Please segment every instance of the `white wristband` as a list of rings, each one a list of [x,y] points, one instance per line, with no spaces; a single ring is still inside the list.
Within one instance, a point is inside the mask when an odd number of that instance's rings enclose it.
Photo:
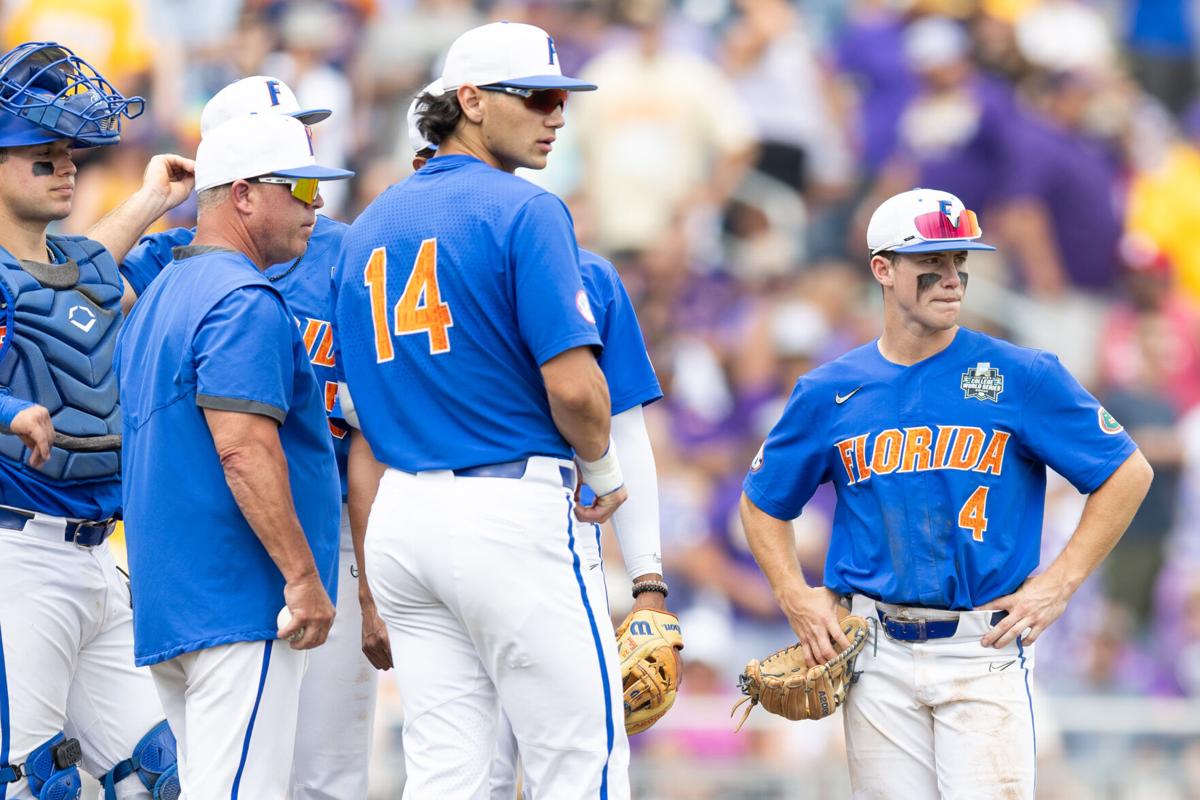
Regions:
[[[583,482],[590,487],[597,497],[605,496],[617,490],[623,486],[624,480],[614,444],[610,439],[608,448],[602,457],[592,462],[577,459]]]

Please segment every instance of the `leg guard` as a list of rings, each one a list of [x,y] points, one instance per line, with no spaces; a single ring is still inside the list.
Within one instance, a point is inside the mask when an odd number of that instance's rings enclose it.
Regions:
[[[130,758],[118,763],[107,773],[101,777],[105,800],[116,800],[115,784],[135,773],[156,800],[177,800],[181,793],[177,771],[176,754],[176,740],[165,719],[155,726],[138,742]]]
[[[59,733],[32,751],[24,764],[0,766],[0,783],[11,783],[26,777],[33,794],[40,800],[79,800],[82,785],[77,766],[82,754],[78,739],[66,739],[63,733]]]

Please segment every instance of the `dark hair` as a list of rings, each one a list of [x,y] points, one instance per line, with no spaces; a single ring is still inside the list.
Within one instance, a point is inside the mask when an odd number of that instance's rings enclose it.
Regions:
[[[417,107],[418,111],[417,126],[421,134],[433,145],[439,145],[453,133],[462,117],[462,109],[455,91],[438,96],[426,92],[419,95]]]
[[[883,257],[889,261],[894,268],[897,265],[900,259],[900,254],[893,250],[884,250],[876,253],[872,254],[872,258],[876,256]]]

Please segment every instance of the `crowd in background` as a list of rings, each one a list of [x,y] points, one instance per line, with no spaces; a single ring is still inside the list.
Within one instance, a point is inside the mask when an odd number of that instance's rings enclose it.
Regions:
[[[59,40],[90,61],[122,91],[148,97],[147,114],[128,125],[121,147],[80,152],[76,210],[60,230],[81,233],[139,184],[144,163],[157,151],[195,152],[202,104],[227,82],[250,74],[269,74],[287,81],[305,106],[335,110],[313,133],[320,161],[358,170],[356,180],[323,186],[326,214],[350,222],[379,192],[411,171],[404,115],[411,98],[441,68],[436,59],[459,33],[489,19],[527,20],[553,33],[564,71],[598,83],[598,93],[572,95],[549,170],[527,176],[568,200],[581,243],[613,259],[634,301],[666,398],[647,410],[659,466],[665,569],[687,638],[685,690],[678,714],[697,721],[638,737],[641,756],[664,766],[686,756],[713,765],[752,757],[792,765],[836,747],[837,731],[812,725],[788,736],[732,735],[726,720],[686,714],[692,698],[734,697],[740,666],[793,638],[747,548],[735,511],[743,475],[799,375],[878,334],[880,298],[866,268],[865,221],[882,198],[917,185],[950,190],[976,211],[997,255],[972,253],[965,322],[1021,343],[1054,351],[1134,437],[1156,470],[1152,492],[1116,551],[1037,646],[1037,678],[1047,694],[1200,697],[1200,252],[1200,89],[1197,51],[1200,5],[1192,0],[203,0],[35,0],[3,3],[5,48],[26,40]],[[834,497],[827,485],[795,523],[797,549],[810,581],[820,580]],[[1043,549],[1051,557],[1070,535],[1084,501],[1068,484],[1051,476]],[[1200,753],[1195,745],[1167,754],[1185,766],[1158,796],[1200,796]],[[620,566],[608,570],[616,616],[623,615]],[[159,225],[192,224],[194,200]]]

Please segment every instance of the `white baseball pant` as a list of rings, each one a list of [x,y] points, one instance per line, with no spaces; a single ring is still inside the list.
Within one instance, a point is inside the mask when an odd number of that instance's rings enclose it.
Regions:
[[[1015,642],[1004,649],[984,648],[979,642],[991,627],[992,611],[959,612],[957,630],[954,636],[920,642],[894,641],[882,631],[875,601],[855,594],[851,612],[872,621],[872,634],[855,665],[861,674],[847,697],[844,719],[851,782],[854,800],[957,800],[989,798],[1033,799],[1035,778],[1035,733],[1030,685],[1035,648]],[[907,607],[901,611],[916,618],[945,619],[953,613]],[[894,613],[902,607],[883,606]]]
[[[362,615],[358,597],[358,568],[353,548],[346,506],[343,504],[338,582],[337,613],[326,643],[309,651],[308,667],[302,682],[290,797],[294,800],[366,800],[368,787],[368,774],[379,674],[362,652]]]
[[[628,743],[624,732],[621,683],[614,639],[607,613],[598,546],[590,525],[582,536],[574,524],[572,492],[563,481],[574,483],[571,462],[532,456],[522,478],[463,477],[446,470],[411,474],[390,469],[384,474],[370,516],[366,540],[369,583],[392,639],[399,690],[405,706],[406,798],[487,799],[500,708],[508,715],[520,750],[528,795],[533,799],[628,798]]]
[[[149,671],[134,667],[132,621],[128,583],[115,564],[107,542],[87,549],[65,542],[65,519],[37,513],[21,531],[0,528],[0,683],[0,699],[7,704],[7,728],[0,732],[0,761],[20,765],[32,750],[60,732],[80,740],[83,756],[80,769],[98,778],[131,754],[136,743],[164,717]],[[118,798],[150,798],[137,776],[131,776],[116,785]],[[0,800],[27,800],[33,797],[25,779],[0,786]]]
[[[307,651],[292,650],[287,641],[277,640],[241,642],[186,653],[150,667],[166,716],[177,740],[179,772],[183,800],[207,800],[215,798],[254,800],[286,800],[295,743],[300,687],[307,660]]]

